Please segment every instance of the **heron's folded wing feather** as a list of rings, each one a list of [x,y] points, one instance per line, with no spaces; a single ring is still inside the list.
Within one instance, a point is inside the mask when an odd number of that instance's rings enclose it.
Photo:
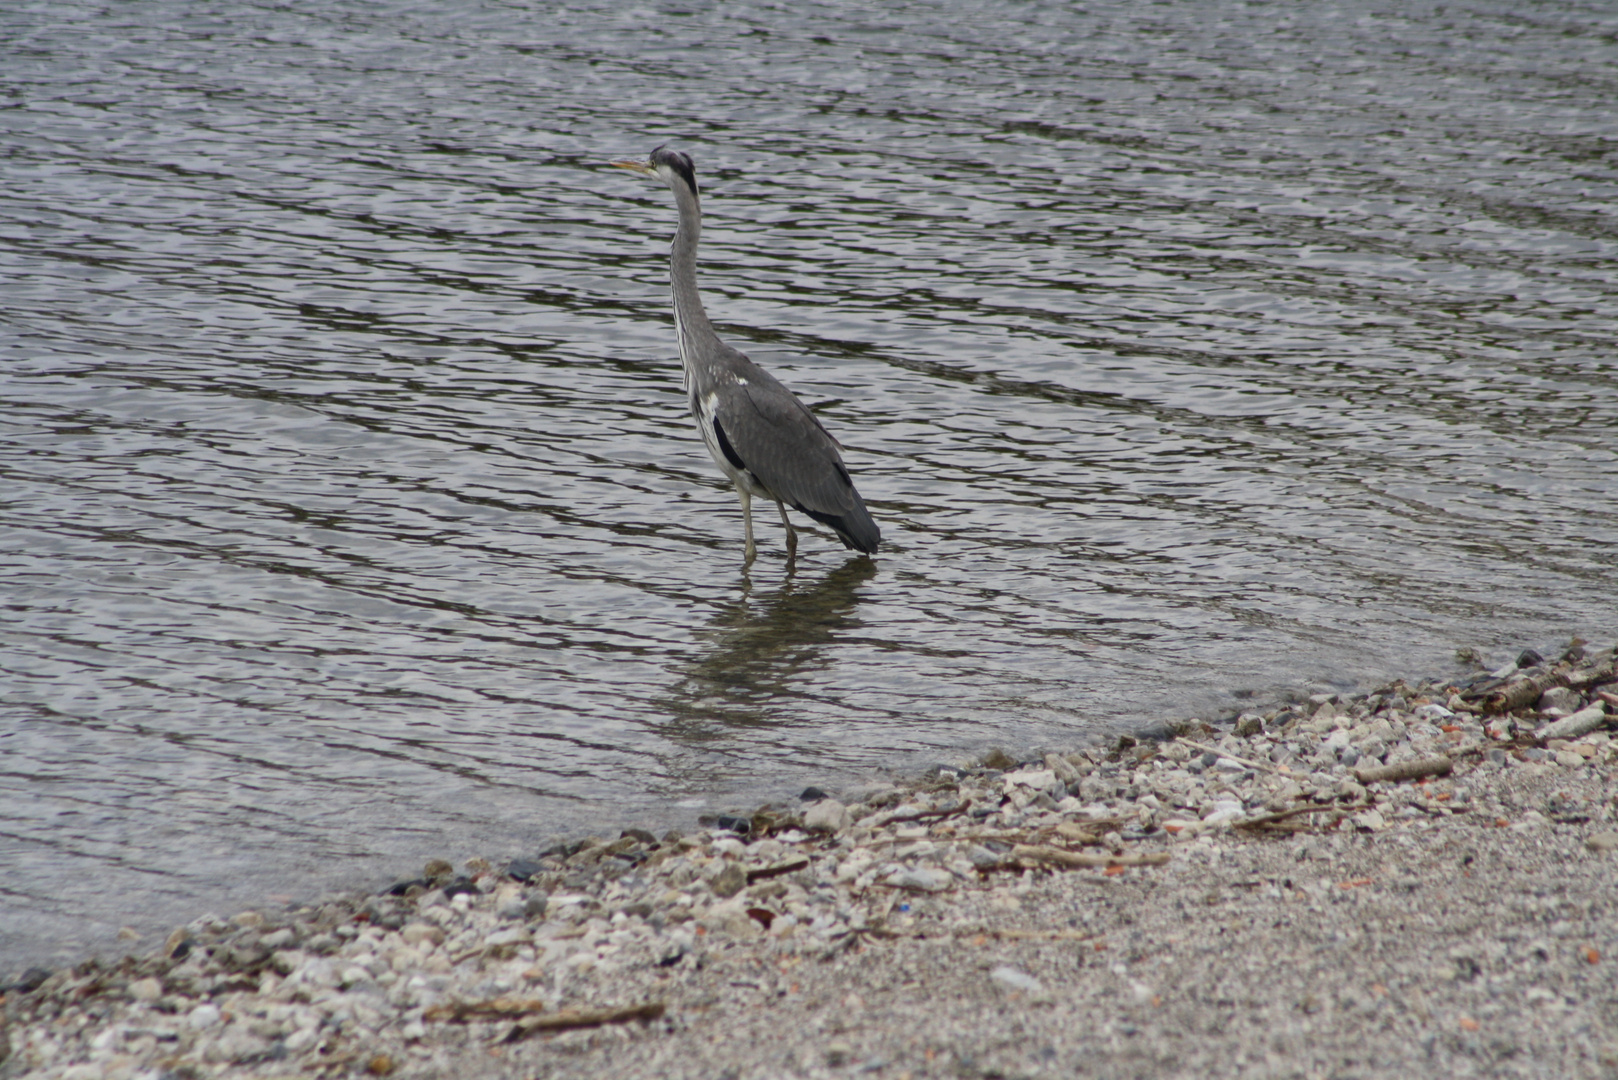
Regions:
[[[735,393],[724,395],[715,411],[729,442],[752,474],[782,500],[791,505],[818,512],[842,515],[852,510],[858,499],[834,441],[802,403],[775,380],[750,375],[746,384],[734,387]]]

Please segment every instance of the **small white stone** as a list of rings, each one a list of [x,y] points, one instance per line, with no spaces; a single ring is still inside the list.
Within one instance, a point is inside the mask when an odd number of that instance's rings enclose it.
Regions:
[[[211,1027],[219,1023],[221,1019],[221,1011],[217,1006],[211,1003],[203,1003],[194,1008],[187,1016],[187,1024],[195,1030],[203,1030]]]
[[[954,886],[954,876],[947,871],[941,869],[924,867],[905,870],[889,876],[884,883],[894,888],[933,893],[947,891]]]
[[[372,975],[368,968],[359,964],[352,964],[343,968],[340,975],[340,984],[345,988],[372,981]]]
[[[1369,831],[1380,831],[1386,828],[1386,822],[1382,814],[1377,809],[1369,809],[1352,816],[1352,822],[1355,827]]]
[[[424,941],[435,945],[442,944],[446,936],[442,928],[428,923],[416,922],[406,925],[400,932],[401,938],[408,944],[419,947]]]
[[[1037,791],[1047,791],[1056,783],[1056,773],[1050,769],[1026,769],[1005,774],[1002,779],[1004,793],[1010,795],[1015,787],[1031,788]]]
[[[991,978],[1013,989],[1029,993],[1037,993],[1042,989],[1042,985],[1036,978],[1014,967],[1007,965],[1002,965],[993,969],[990,974]]]

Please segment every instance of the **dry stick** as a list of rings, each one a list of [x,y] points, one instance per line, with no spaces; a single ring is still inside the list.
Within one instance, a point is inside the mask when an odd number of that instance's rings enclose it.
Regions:
[[[1277,775],[1289,776],[1293,775],[1274,766],[1246,759],[1214,747],[1199,743],[1188,739],[1181,738],[1178,740],[1188,746],[1208,752],[1212,752],[1221,757],[1227,758],[1244,765]]]
[[[1554,738],[1578,738],[1604,725],[1607,721],[1604,704],[1596,702],[1567,716],[1544,724],[1534,732],[1534,737],[1539,740],[1546,740]]]
[[[1440,756],[1404,761],[1391,764],[1352,770],[1356,780],[1361,784],[1390,781],[1395,782],[1431,776],[1447,775],[1452,771],[1453,761],[1449,756]]]
[[[1077,823],[1069,822],[1063,822],[1054,826],[1051,830],[1061,839],[1071,844],[1078,844],[1082,846],[1094,846],[1101,845],[1102,841],[1097,834],[1086,829],[1080,828]]]
[[[530,1017],[517,1022],[499,1042],[511,1043],[540,1032],[582,1029],[637,1020],[656,1020],[664,1015],[667,1006],[662,1002],[649,1002],[643,1004],[619,1009],[594,1011],[573,1009],[564,1010],[553,1015]]]
[[[763,868],[754,869],[746,871],[746,880],[749,884],[806,869],[810,864],[810,860],[806,857],[791,862]]]
[[[980,927],[973,927],[932,935],[915,934],[911,936],[931,939],[989,937],[1011,940],[1050,941],[1086,941],[1098,938],[1102,934],[1075,930],[1035,930],[995,929]]]
[[[877,823],[877,827],[885,827],[889,825],[908,822],[916,822],[933,819],[941,819],[965,813],[973,804],[972,799],[968,798],[954,807],[925,811],[894,817],[885,818]]]
[[[1019,842],[1030,840],[1032,836],[1028,830],[1011,830],[980,829],[958,834],[957,839],[974,840],[997,840]],[[1077,819],[1063,823],[1102,830],[1121,828],[1126,822],[1126,818]],[[1034,830],[1036,834],[1047,830]]]
[[[1093,939],[1101,935],[1093,933],[1071,930],[979,930],[969,934],[959,934],[955,936],[989,936],[1012,940],[1067,941],[1085,941]]]
[[[543,1001],[532,999],[497,998],[488,1000],[471,1002],[455,1001],[433,1006],[423,1012],[423,1018],[430,1021],[464,1021],[470,1019],[522,1015],[544,1011],[547,1007]]]
[[[1522,679],[1490,691],[1483,700],[1484,712],[1490,714],[1509,712],[1536,702],[1545,691],[1556,687],[1569,685],[1569,672],[1563,668],[1534,677]]]
[[[1257,818],[1232,822],[1232,826],[1236,828],[1256,827],[1282,821],[1300,815],[1319,812],[1331,812],[1345,814],[1369,808],[1373,805],[1369,800],[1342,806],[1327,805],[1298,807],[1262,816]]]
[[[938,940],[980,937],[991,937],[1010,940],[1051,941],[1088,941],[1102,936],[1095,933],[1073,930],[1022,930],[974,927],[937,933],[892,931],[885,928],[868,928],[862,933],[887,940],[907,939],[924,940]]]
[[[1586,689],[1606,683],[1618,681],[1618,665],[1609,664],[1569,676],[1567,685],[1576,689]]]
[[[479,945],[451,957],[451,963],[457,965],[467,960],[499,953],[503,950],[516,948],[516,942],[506,945]]]
[[[1014,861],[1025,859],[1073,868],[1103,868],[1111,866],[1131,866],[1160,865],[1169,862],[1171,857],[1168,852],[1112,855],[1097,855],[1071,851],[1040,845],[1026,845],[1020,844],[1013,847],[1010,858]]]

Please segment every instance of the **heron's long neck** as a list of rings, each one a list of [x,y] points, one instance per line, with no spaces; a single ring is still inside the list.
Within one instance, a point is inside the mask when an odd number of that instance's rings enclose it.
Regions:
[[[696,253],[702,226],[698,197],[681,183],[673,186],[679,214],[679,225],[672,245],[671,262],[671,278],[674,309],[682,359],[689,366],[689,358],[699,354],[697,346],[705,342],[717,342],[717,337],[703,307],[696,284]]]

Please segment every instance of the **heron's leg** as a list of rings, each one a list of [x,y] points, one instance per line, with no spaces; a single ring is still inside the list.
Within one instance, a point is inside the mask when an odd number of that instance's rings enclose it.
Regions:
[[[744,555],[744,561],[750,564],[756,556],[756,549],[751,518],[751,495],[738,484],[737,491],[744,515],[745,544]]]
[[[787,549],[790,556],[795,553],[797,541],[797,535],[787,516],[783,502],[775,500],[781,520],[787,534]]]

